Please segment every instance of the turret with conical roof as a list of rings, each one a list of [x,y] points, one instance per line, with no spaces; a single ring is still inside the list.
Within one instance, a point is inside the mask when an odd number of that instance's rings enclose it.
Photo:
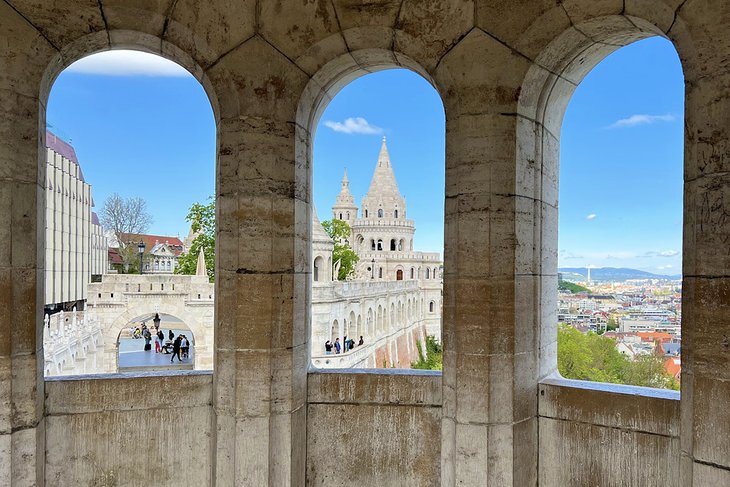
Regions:
[[[399,191],[384,136],[369,189],[362,202],[361,217],[354,222],[352,229],[354,248],[361,258],[360,271],[361,275],[374,277],[381,274],[380,266],[383,265],[382,278],[390,278],[389,272],[397,269],[389,269],[387,262],[400,261],[405,258],[407,253],[413,251],[413,240],[415,229],[414,222],[406,218],[406,203]],[[378,270],[376,274],[372,268],[373,259]],[[404,267],[400,266],[401,278]]]
[[[333,207],[333,218],[346,221],[351,227],[357,217],[358,208],[355,202],[354,197],[350,191],[346,168],[345,168],[341,186],[341,190],[336,199],[335,205]]]
[[[363,199],[362,210],[362,219],[402,219],[406,217],[406,212],[405,201],[399,191],[391,163],[388,151],[385,137],[383,137],[382,143],[377,163],[368,192]]]

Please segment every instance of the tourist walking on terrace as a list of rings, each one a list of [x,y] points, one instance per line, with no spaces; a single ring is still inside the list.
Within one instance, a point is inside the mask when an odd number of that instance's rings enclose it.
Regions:
[[[181,342],[181,346],[182,358],[184,359],[188,359],[189,357],[189,342],[186,336],[187,335],[181,335],[182,339]]]
[[[160,337],[161,332],[158,331],[155,335],[155,352],[158,353],[161,351],[162,341],[162,339]]]
[[[341,349],[341,345],[339,341],[339,337],[337,338],[336,339],[334,345],[336,354],[340,354]]]
[[[150,351],[151,349],[151,334],[148,328],[144,327],[143,332],[143,336],[145,340],[144,351]]]
[[[182,339],[180,335],[174,340],[173,345],[173,352],[171,360],[171,363],[175,362],[174,361],[175,356],[177,356],[180,363],[182,360],[180,356],[181,347],[181,343]]]
[[[175,336],[171,328],[169,331],[169,340],[174,340]]]

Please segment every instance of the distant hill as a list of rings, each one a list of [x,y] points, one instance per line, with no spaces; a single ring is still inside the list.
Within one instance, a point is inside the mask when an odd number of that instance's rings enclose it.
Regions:
[[[681,278],[681,275],[662,275],[636,269],[604,267],[605,268],[591,268],[591,281],[623,281],[631,279],[656,279],[677,280]],[[564,280],[577,281],[586,281],[588,270],[587,268],[574,268],[564,267],[557,270],[562,273]]]

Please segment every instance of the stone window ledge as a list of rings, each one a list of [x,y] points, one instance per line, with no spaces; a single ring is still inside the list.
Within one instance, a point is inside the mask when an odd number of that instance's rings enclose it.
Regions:
[[[542,381],[539,385],[538,415],[543,418],[586,423],[602,426],[642,432],[671,437],[679,437],[680,409],[679,392],[675,391],[623,385],[572,380],[556,377],[552,377]]]
[[[191,407],[210,407],[212,400],[213,371],[171,371],[163,376],[152,372],[123,373],[114,374],[56,377],[45,380],[45,407],[47,415],[82,414],[110,411],[121,411]]]
[[[442,373],[438,371],[403,369],[349,369],[327,370],[316,369],[308,373],[308,403],[313,404],[361,404],[398,406],[403,405],[430,407],[442,407]]]

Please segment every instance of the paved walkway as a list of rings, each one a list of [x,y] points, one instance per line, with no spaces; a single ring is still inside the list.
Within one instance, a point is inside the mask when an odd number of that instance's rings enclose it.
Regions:
[[[194,360],[194,347],[192,344],[192,335],[190,329],[176,328],[172,328],[173,332],[176,336],[180,334],[185,334],[191,342],[189,357],[181,362],[175,357],[175,362],[171,364],[172,354],[156,353],[154,338],[151,343],[152,349],[149,351],[144,351],[145,340],[126,337],[120,337],[119,342],[119,357],[118,364],[120,371],[123,369],[135,369],[156,370],[189,368],[193,368]],[[167,341],[170,326],[181,325],[180,321],[168,316],[164,316],[161,323],[161,328]]]

